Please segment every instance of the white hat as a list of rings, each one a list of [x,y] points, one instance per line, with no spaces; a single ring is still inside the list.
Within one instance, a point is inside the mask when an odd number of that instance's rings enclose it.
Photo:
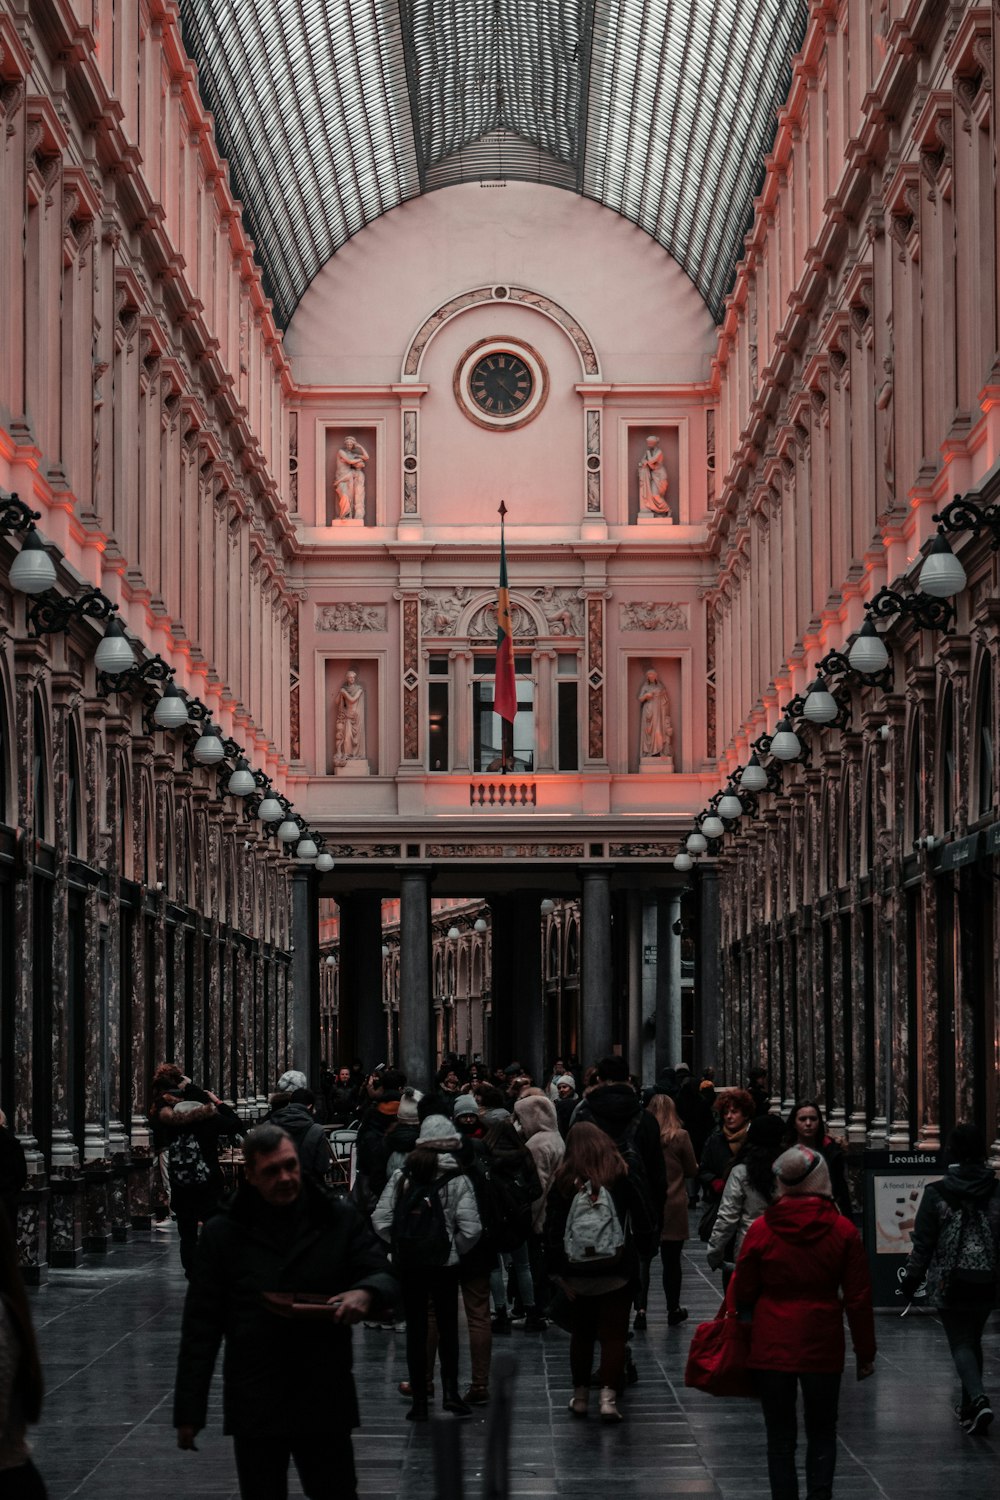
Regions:
[[[417,1144],[438,1148],[446,1148],[459,1144],[459,1139],[454,1124],[441,1114],[433,1114],[426,1117],[421,1125]]]
[[[286,1070],[279,1079],[276,1086],[276,1092],[283,1093],[291,1093],[298,1089],[308,1089],[308,1082],[306,1076],[303,1072],[296,1070]]]
[[[779,1196],[802,1196],[811,1195],[832,1197],[832,1185],[828,1166],[823,1155],[807,1147],[795,1146],[786,1151],[775,1160],[774,1169],[777,1180],[777,1192]]]

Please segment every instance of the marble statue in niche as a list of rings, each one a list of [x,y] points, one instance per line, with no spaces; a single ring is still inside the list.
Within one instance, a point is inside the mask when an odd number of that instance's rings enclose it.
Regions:
[[[354,436],[349,435],[336,453],[334,492],[335,520],[345,520],[364,519],[366,492],[365,468],[369,460],[369,455]]]
[[[350,669],[334,699],[335,719],[335,739],[334,768],[336,775],[370,775],[366,744],[366,723],[365,690],[354,669]]]
[[[656,435],[649,435],[646,440],[647,446],[638,466],[639,492],[639,511],[661,517],[672,523],[672,517],[667,497],[669,486],[668,476],[662,448]]]
[[[672,771],[673,726],[670,714],[670,702],[667,690],[660,682],[656,670],[648,669],[638,695],[640,707],[640,770],[653,769]]]

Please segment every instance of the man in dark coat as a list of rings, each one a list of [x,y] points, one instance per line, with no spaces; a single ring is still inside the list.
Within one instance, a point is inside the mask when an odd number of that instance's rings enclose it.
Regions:
[[[296,1146],[303,1172],[307,1175],[323,1181],[329,1178],[333,1157],[328,1137],[324,1129],[315,1119],[315,1096],[309,1089],[298,1089],[293,1092],[289,1103],[271,1112],[270,1121],[288,1132]]]
[[[599,1060],[596,1066],[597,1083],[585,1096],[572,1117],[572,1123],[589,1121],[597,1125],[611,1138],[630,1164],[630,1174],[647,1201],[650,1220],[658,1240],[667,1188],[665,1164],[657,1121],[642,1105],[640,1098],[629,1081],[627,1065],[623,1057],[610,1055]]]
[[[363,1319],[373,1305],[393,1303],[397,1290],[383,1251],[353,1205],[303,1177],[293,1141],[280,1127],[268,1123],[249,1133],[244,1144],[245,1182],[225,1207],[204,1226],[185,1307],[175,1389],[174,1419],[180,1449],[194,1449],[197,1433],[205,1426],[209,1391],[219,1344],[225,1339],[223,1374],[223,1428],[232,1438],[242,1500],[269,1500],[286,1492],[289,1457],[293,1458],[306,1496],[318,1500],[357,1500],[351,1434],[359,1419],[353,1378],[350,1325]],[[273,1294],[324,1294],[329,1311],[287,1321],[266,1298]]]

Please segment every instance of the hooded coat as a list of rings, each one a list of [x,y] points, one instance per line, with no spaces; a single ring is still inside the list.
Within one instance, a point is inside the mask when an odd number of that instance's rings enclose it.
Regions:
[[[351,1202],[304,1178],[302,1192],[291,1214],[272,1211],[256,1191],[245,1184],[203,1228],[195,1268],[185,1303],[174,1399],[174,1424],[204,1428],[213,1370],[221,1340],[225,1339],[223,1374],[223,1416],[225,1432],[257,1436],[283,1436],[351,1430],[359,1421],[353,1378],[351,1328],[319,1317],[290,1321],[267,1309],[262,1292],[326,1293],[331,1296],[352,1289],[367,1289],[381,1305],[393,1304],[399,1293],[382,1249]]]
[[[843,1318],[846,1311],[855,1353],[860,1363],[872,1363],[876,1350],[870,1276],[865,1252],[857,1230],[830,1199],[807,1195],[780,1196],[748,1229],[736,1267],[731,1288],[737,1306],[752,1308],[750,1368],[799,1373],[833,1373],[843,1370],[845,1351]]]
[[[546,1204],[552,1178],[565,1153],[565,1144],[559,1131],[555,1107],[551,1101],[542,1095],[533,1095],[517,1101],[514,1107],[514,1115],[534,1162],[541,1190],[540,1195],[534,1204],[532,1223],[534,1233],[541,1234],[544,1226]]]
[[[468,1177],[451,1151],[439,1151],[435,1182],[446,1176],[451,1177],[439,1194],[451,1245],[447,1265],[454,1266],[473,1249],[482,1234],[482,1224],[473,1187]],[[397,1170],[390,1177],[372,1214],[372,1228],[386,1242],[391,1241],[396,1204],[405,1179],[405,1170]]]
[[[302,1171],[314,1177],[325,1178],[329,1173],[333,1158],[331,1148],[325,1131],[304,1104],[291,1103],[271,1113],[270,1122],[283,1128],[291,1137],[298,1153]]]
[[[599,1084],[585,1096],[575,1113],[572,1123],[593,1122],[609,1136],[620,1150],[630,1141],[642,1165],[649,1220],[659,1226],[662,1220],[667,1191],[667,1177],[658,1124],[653,1116],[644,1109],[641,1100],[629,1083],[622,1082]]]
[[[964,1305],[964,1299],[955,1291],[949,1291],[944,1284],[944,1273],[951,1268],[942,1264],[937,1252],[941,1234],[955,1214],[977,1208],[984,1211],[993,1237],[995,1273],[992,1296],[984,1289],[983,1300],[990,1300],[997,1305],[1000,1288],[1000,1186],[992,1168],[982,1163],[966,1162],[949,1166],[943,1178],[925,1188],[911,1236],[912,1249],[905,1268],[906,1279],[915,1289],[927,1276],[927,1298],[931,1305],[955,1307]]]

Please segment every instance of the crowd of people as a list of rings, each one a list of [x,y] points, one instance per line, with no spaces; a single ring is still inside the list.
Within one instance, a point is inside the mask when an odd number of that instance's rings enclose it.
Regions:
[[[743,1088],[717,1087],[710,1068],[696,1081],[685,1063],[666,1070],[644,1091],[614,1054],[581,1071],[574,1059],[558,1059],[538,1084],[517,1061],[497,1072],[450,1056],[424,1091],[391,1066],[325,1071],[318,1094],[292,1069],[279,1078],[266,1120],[249,1130],[226,1103],[166,1063],[154,1075],[149,1115],[188,1287],[176,1380],[174,1418],[180,1448],[192,1450],[207,1420],[212,1373],[223,1342],[223,1411],[244,1500],[268,1500],[286,1493],[288,1465],[294,1460],[306,1495],[351,1500],[357,1491],[350,1435],[359,1418],[351,1371],[351,1324],[405,1332],[407,1420],[427,1422],[440,1384],[441,1408],[459,1419],[490,1403],[493,1339],[559,1327],[569,1333],[570,1418],[586,1419],[595,1400],[600,1422],[621,1422],[623,1394],[636,1373],[632,1339],[647,1328],[653,1264],[660,1263],[669,1337],[689,1316],[682,1302],[684,1245],[692,1229],[706,1242],[708,1265],[719,1272],[724,1311],[749,1324],[747,1361],[764,1416],[772,1500],[796,1500],[797,1394],[803,1399],[807,1493],[815,1500],[832,1496],[846,1315],[859,1381],[874,1373],[876,1351],[869,1265],[853,1216],[844,1146],[828,1133],[818,1101],[801,1099],[784,1119],[773,1111],[762,1071]],[[923,1285],[939,1314],[962,1386],[955,1414],[967,1434],[981,1437],[994,1417],[983,1381],[982,1335],[997,1296],[1000,1261],[1000,1190],[980,1131],[960,1125],[947,1143],[948,1171],[923,1194],[901,1291],[907,1307]],[[26,1451],[25,1430],[41,1409],[41,1374],[10,1236],[0,1214],[0,1481],[10,1495],[45,1495]],[[355,1172],[334,1190],[328,1126],[350,1127]],[[226,1138],[242,1141],[242,1165],[236,1189],[225,1194],[219,1146]],[[463,1390],[460,1308],[464,1308],[470,1380]]]

